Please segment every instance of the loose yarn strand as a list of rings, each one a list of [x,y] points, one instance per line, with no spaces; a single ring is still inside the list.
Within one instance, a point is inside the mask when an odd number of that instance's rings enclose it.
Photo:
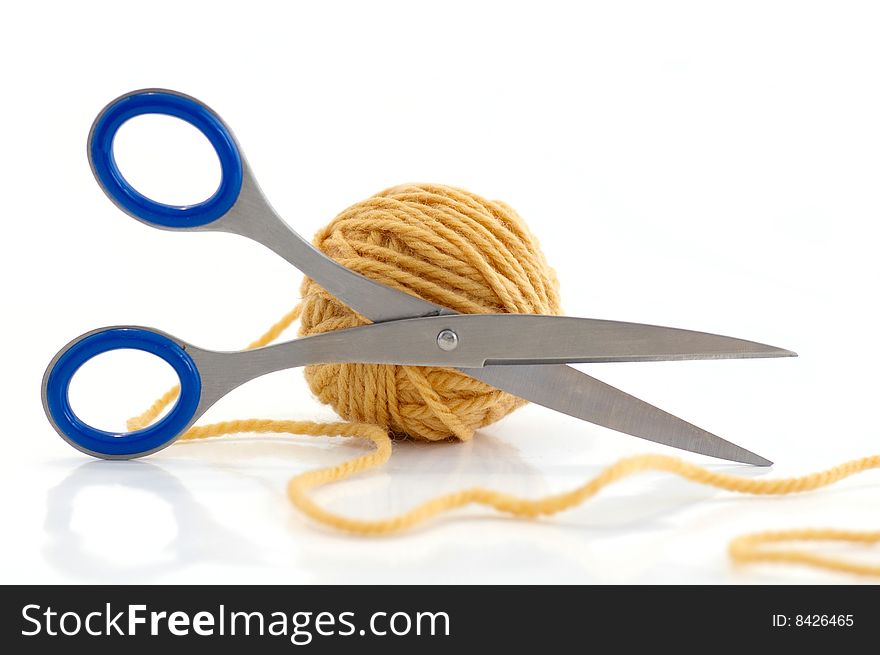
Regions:
[[[806,476],[774,480],[758,480],[717,473],[666,455],[642,455],[621,459],[573,490],[532,500],[478,486],[438,496],[395,516],[374,520],[357,519],[324,509],[311,496],[315,489],[385,465],[391,456],[393,435],[427,440],[470,439],[476,430],[505,416],[526,402],[451,369],[361,364],[328,364],[306,367],[304,373],[311,390],[320,401],[331,405],[344,421],[327,423],[254,419],[222,422],[190,428],[181,438],[189,441],[226,435],[270,433],[367,439],[374,450],[339,464],[303,472],[289,480],[286,493],[293,505],[317,523],[358,535],[387,535],[409,529],[441,514],[470,505],[481,505],[515,517],[532,518],[551,515],[579,506],[610,485],[640,472],[661,471],[701,484],[736,493],[759,495],[784,495],[811,491],[880,465],[880,456],[867,457]],[[315,246],[339,263],[378,282],[463,313],[561,314],[557,277],[527,227],[512,208],[459,189],[439,185],[413,184],[390,188],[343,211],[314,237]],[[880,532],[854,532],[829,528],[764,532],[737,537],[728,548],[735,563],[771,562],[802,565],[861,575],[880,576],[880,567],[779,547],[790,542],[842,541],[866,545],[880,543]],[[307,277],[301,285],[301,302],[247,348],[267,346],[299,318],[301,335],[315,334],[369,323]],[[141,429],[152,423],[179,394],[175,386],[128,424],[129,431]]]
[[[822,541],[845,542],[867,546],[880,543],[880,531],[873,532],[851,531],[825,528],[823,529],[795,529],[784,531],[770,531],[740,536],[731,542],[728,551],[734,561],[741,564],[754,563],[779,563],[794,564],[863,576],[880,576],[880,565],[864,564],[840,558],[833,558],[817,554],[793,550],[763,548],[763,546],[787,542],[808,541]]]

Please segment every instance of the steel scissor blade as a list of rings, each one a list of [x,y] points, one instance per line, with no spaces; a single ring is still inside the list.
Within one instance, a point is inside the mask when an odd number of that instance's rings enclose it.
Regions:
[[[398,320],[315,335],[253,351],[228,354],[255,363],[258,374],[289,367],[325,362],[354,362],[457,367],[467,375],[522,398],[575,417],[628,434],[692,452],[760,466],[770,466],[770,461],[572,368],[544,362],[596,362],[733,357],[793,356],[792,352],[752,342],[691,331],[611,321],[550,316],[501,314],[497,315],[452,315]],[[442,347],[440,336],[452,331],[454,345]],[[243,364],[235,368],[247,373],[246,380],[254,374]],[[490,365],[494,361],[505,365]]]
[[[522,366],[536,364],[587,363],[794,356],[791,351],[734,338],[680,329],[593,319],[553,316],[505,314],[461,314],[399,320],[319,334],[265,348],[261,357],[268,357],[276,366],[287,367],[320,363],[341,362],[457,367],[471,368],[498,365]]]
[[[476,315],[455,315],[398,321],[396,326],[385,323],[375,330],[401,332],[388,339],[389,354],[393,354],[396,345],[403,345],[414,338],[416,348],[420,340],[431,345],[441,328],[452,330],[457,340],[455,350],[446,355],[457,358],[448,364],[467,367],[479,365],[592,363],[782,357],[796,356],[792,351],[742,339],[683,329],[609,320],[543,315],[508,314],[480,314]]]
[[[551,365],[529,365],[513,367],[492,366],[476,369],[461,369],[467,375],[535,403],[574,417],[633,436],[696,453],[758,466],[771,466],[772,462],[605,383],[570,367]]]

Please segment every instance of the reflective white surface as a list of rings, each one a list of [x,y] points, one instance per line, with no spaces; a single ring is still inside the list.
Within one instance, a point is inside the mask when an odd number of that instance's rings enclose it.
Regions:
[[[203,10],[158,1],[132,19],[114,2],[87,13],[67,2],[53,6],[53,21],[35,20],[42,6],[15,4],[9,25],[40,25],[40,48],[27,27],[0,41],[8,90],[21,101],[0,103],[6,134],[0,166],[4,195],[2,430],[0,582],[639,582],[850,582],[852,578],[793,568],[731,566],[725,552],[730,539],[746,531],[813,526],[877,530],[880,472],[869,472],[818,492],[784,498],[741,498],[653,472],[625,480],[578,509],[538,521],[514,520],[481,508],[459,510],[398,537],[356,538],[313,525],[290,505],[283,490],[290,475],[362,453],[366,445],[340,439],[246,437],[175,446],[140,462],[101,462],[79,455],[54,434],[41,412],[39,384],[45,365],[67,340],[98,325],[133,323],[155,326],[209,348],[239,348],[295,304],[300,276],[261,247],[227,235],[181,235],[152,230],[123,215],[101,194],[87,166],[84,138],[95,114],[110,98],[134,88],[161,85],[194,94],[215,107],[234,128],[262,185],[281,215],[308,236],[348,205],[382,188],[409,180],[447,181],[508,202],[524,216],[559,274],[567,314],[677,326],[757,340],[798,351],[799,359],[595,365],[584,370],[777,462],[770,471],[685,456],[714,469],[767,478],[803,474],[879,450],[877,311],[880,122],[878,15],[871,4],[823,9],[798,3],[739,3],[734,10],[692,2],[594,8],[454,5],[442,14],[408,5],[299,7],[270,3],[252,14],[219,2],[207,30]],[[623,455],[672,451],[529,406],[478,434],[472,443],[397,444],[389,466],[317,492],[320,503],[357,516],[386,516],[444,491],[479,485],[533,497],[574,487]],[[333,420],[334,414],[311,398],[299,371],[287,371],[247,384],[212,409],[205,420],[253,417]],[[195,142],[169,142],[156,121],[126,134],[127,172],[158,176],[156,190],[169,198],[217,171],[199,168]],[[126,367],[104,384],[82,384],[78,403],[112,424],[144,409],[166,382]],[[877,559],[877,550],[830,546],[825,551]],[[214,35],[234,28],[244,41],[235,49]]]

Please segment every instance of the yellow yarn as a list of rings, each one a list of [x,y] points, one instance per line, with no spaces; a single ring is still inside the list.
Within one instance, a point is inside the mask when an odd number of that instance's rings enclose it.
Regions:
[[[347,209],[316,234],[314,243],[321,251],[352,270],[397,289],[463,313],[513,313],[560,314],[558,282],[533,236],[513,209],[462,190],[438,185],[402,185],[385,191]],[[525,402],[452,369],[344,363],[305,367],[305,376],[313,393],[345,419],[378,425],[396,434],[434,441],[454,436],[468,441],[476,429],[493,423]],[[301,336],[353,327],[369,323],[307,277],[302,284]]]
[[[244,433],[280,433],[315,436],[357,437],[371,441],[376,450],[337,465],[307,472],[290,479],[287,490],[291,502],[314,521],[359,535],[384,535],[408,529],[439,514],[474,503],[516,516],[529,518],[561,512],[583,503],[607,486],[641,471],[659,470],[723,490],[758,495],[782,495],[816,490],[862,471],[880,467],[880,456],[865,457],[818,473],[780,480],[759,480],[718,473],[666,455],[644,455],[622,459],[574,490],[538,499],[526,499],[478,487],[439,496],[395,517],[365,521],[327,511],[312,500],[310,490],[385,464],[392,455],[391,434],[431,440],[448,438],[471,439],[475,430],[504,416],[525,402],[450,369],[375,365],[336,364],[307,367],[304,372],[314,394],[349,422],[327,423],[249,419],[192,427],[181,439],[190,440]],[[510,207],[455,188],[436,185],[406,185],[391,188],[342,212],[315,236],[315,246],[347,267],[380,282],[464,313],[559,313],[558,281],[524,223]],[[880,543],[880,532],[855,532],[830,529],[806,529],[745,535],[731,542],[729,554],[737,563],[766,562],[798,564],[863,575],[880,575],[880,565],[866,565],[804,552],[767,547],[790,541],[844,541],[867,544]],[[301,322],[300,334],[315,334],[369,323],[307,278],[302,284],[302,302],[247,348],[259,348],[273,341],[298,318]],[[176,386],[155,402],[145,413],[128,421],[130,431],[146,427],[178,395]]]

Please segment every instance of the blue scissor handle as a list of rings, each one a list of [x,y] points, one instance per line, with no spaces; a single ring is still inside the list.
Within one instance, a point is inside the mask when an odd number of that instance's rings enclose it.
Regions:
[[[108,104],[95,120],[89,137],[88,152],[92,169],[99,183],[110,198],[124,211],[134,217],[159,227],[172,228],[196,227],[210,223],[227,213],[237,200],[242,186],[243,172],[242,158],[233,135],[217,114],[200,102],[186,95],[162,89],[150,89],[126,94]],[[189,123],[201,131],[214,147],[221,165],[222,175],[219,187],[210,198],[197,204],[184,206],[169,205],[151,200],[132,187],[119,170],[113,154],[113,141],[118,130],[128,119],[145,114],[162,114],[176,117]]]
[[[149,454],[172,442],[191,424],[201,398],[201,378],[194,360],[181,346],[165,335],[144,328],[123,327],[119,328],[107,328],[90,333],[72,343],[56,358],[47,374],[44,390],[45,407],[59,432],[76,448],[93,455],[105,458],[129,458]],[[141,430],[129,433],[113,433],[94,428],[81,420],[72,409],[69,398],[69,388],[72,377],[83,364],[99,354],[118,349],[132,349],[144,351],[160,357],[174,369],[180,381],[180,394],[172,410],[159,421]]]

